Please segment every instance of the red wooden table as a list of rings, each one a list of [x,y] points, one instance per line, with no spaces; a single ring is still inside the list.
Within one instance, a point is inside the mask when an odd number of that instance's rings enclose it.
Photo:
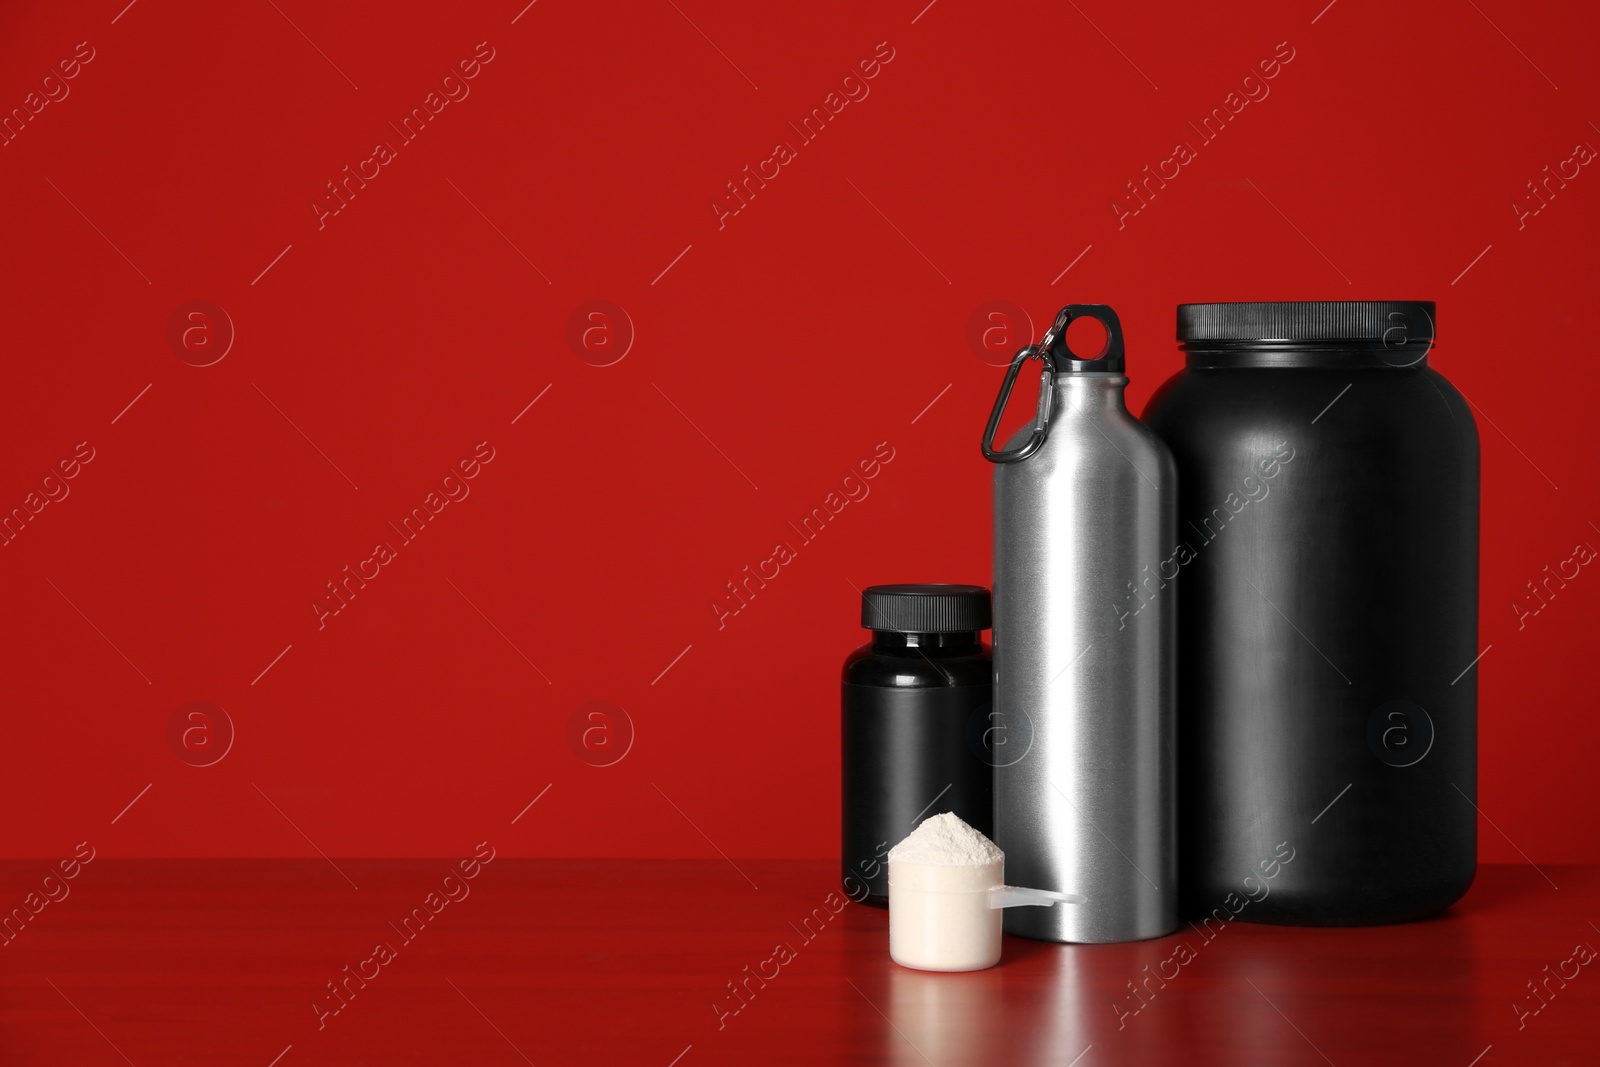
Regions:
[[[453,861],[122,861],[101,858],[47,884],[53,863],[12,860],[0,866],[0,908],[15,908],[0,955],[0,1062],[7,1064],[485,1064],[631,1063],[686,1067],[709,1063],[834,1062],[955,1063],[1348,1065],[1383,1063],[1470,1065],[1600,1063],[1600,963],[1583,963],[1600,943],[1600,868],[1484,867],[1465,901],[1437,920],[1388,928],[1313,930],[1232,924],[1132,945],[1062,947],[1008,938],[1001,966],[985,972],[941,976],[898,968],[887,957],[887,913],[834,898],[833,864],[813,861],[534,861],[497,858],[464,879]]]

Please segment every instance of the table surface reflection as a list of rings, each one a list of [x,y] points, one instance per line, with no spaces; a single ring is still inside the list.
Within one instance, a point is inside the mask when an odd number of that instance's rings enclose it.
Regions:
[[[1373,929],[1300,929],[1234,923],[1127,946],[1058,946],[1007,938],[1000,966],[971,974],[928,974],[896,967],[887,956],[887,914],[837,897],[833,863],[820,861],[540,861],[499,858],[462,880],[449,860],[92,861],[68,883],[42,883],[54,864],[37,860],[0,863],[0,907],[25,909],[10,921],[0,960],[0,1062],[7,1064],[528,1064],[632,1062],[666,1067],[718,1063],[1058,1064],[1475,1065],[1600,1062],[1600,966],[1581,963],[1600,943],[1600,867],[1484,866],[1464,901],[1434,921]]]

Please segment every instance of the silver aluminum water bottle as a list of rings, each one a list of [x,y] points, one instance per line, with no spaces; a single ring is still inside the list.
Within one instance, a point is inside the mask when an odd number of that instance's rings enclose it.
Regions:
[[[1125,409],[1124,345],[1118,316],[1104,305],[1068,305],[1039,344],[1024,348],[1011,363],[984,436],[983,454],[994,463],[993,689],[989,757],[994,764],[994,839],[1005,854],[1005,879],[1011,884],[1083,894],[1080,905],[1008,909],[1003,922],[1006,932],[1043,940],[1089,943],[1121,942],[1159,937],[1177,928],[1175,743],[1176,537],[1177,472],[1171,452]],[[1044,365],[1038,413],[1003,451],[993,447],[999,419],[1021,367],[1036,358]],[[1066,348],[1065,326],[1080,315],[1101,321],[1107,341],[1100,355],[1084,360]]]

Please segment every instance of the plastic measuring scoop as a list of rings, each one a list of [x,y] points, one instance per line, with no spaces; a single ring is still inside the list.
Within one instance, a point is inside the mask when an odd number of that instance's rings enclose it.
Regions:
[[[1002,946],[1002,908],[1082,903],[1086,899],[1078,894],[1004,885],[1002,860],[961,866],[907,862],[890,857],[888,874],[890,955],[901,966],[930,971],[972,971],[998,964]]]
[[[989,888],[987,904],[990,909],[1000,909],[1023,906],[1052,906],[1057,903],[1074,904],[1085,902],[1086,898],[1082,895],[1038,889],[1001,885]]]

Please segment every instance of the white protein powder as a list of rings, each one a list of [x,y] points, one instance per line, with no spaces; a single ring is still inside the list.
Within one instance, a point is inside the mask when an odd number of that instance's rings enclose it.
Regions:
[[[1003,861],[1003,853],[993,842],[953,813],[945,812],[928,818],[888,853],[888,860],[908,863],[957,866],[977,865]]]
[[[1002,911],[989,906],[989,890],[1002,884],[1004,855],[993,842],[952,813],[943,813],[927,819],[888,853],[891,957],[900,965],[923,970],[966,971],[991,967],[1000,959]]]

